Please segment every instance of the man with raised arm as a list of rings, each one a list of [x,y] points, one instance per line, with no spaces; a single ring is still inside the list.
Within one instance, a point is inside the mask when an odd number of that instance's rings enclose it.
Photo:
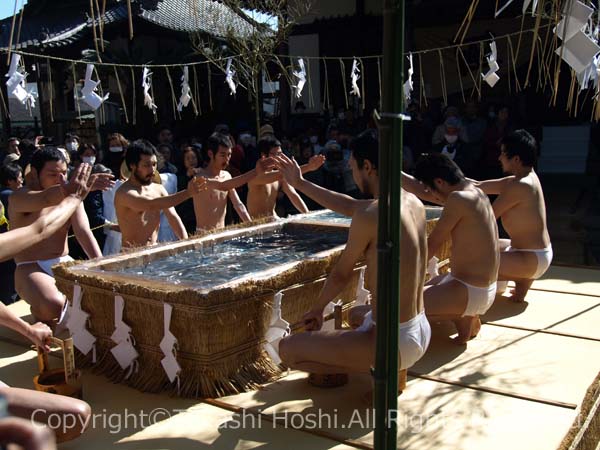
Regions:
[[[452,239],[452,253],[450,261],[451,273],[435,277],[428,282],[424,293],[426,314],[432,320],[451,320],[455,323],[458,333],[457,343],[463,344],[477,335],[481,325],[479,317],[487,311],[495,299],[499,263],[498,234],[496,223],[491,205],[486,195],[465,178],[459,167],[444,154],[429,154],[417,162],[415,172],[415,179],[406,174],[402,174],[405,188],[423,199],[445,205],[442,214],[428,239],[428,259],[432,259],[447,240]]]
[[[303,320],[307,331],[280,340],[279,350],[283,363],[290,367],[314,373],[368,372],[374,363],[376,332],[375,314],[377,306],[377,238],[379,181],[378,172],[378,141],[366,133],[354,141],[350,163],[354,180],[361,191],[375,199],[366,201],[356,201],[348,197],[335,193],[330,194],[303,179],[298,164],[283,155],[276,157],[279,169],[289,184],[295,186],[316,201],[321,201],[325,205],[338,199],[342,209],[352,217],[347,245],[328,278],[312,309],[304,315]],[[399,309],[399,338],[398,347],[401,369],[408,369],[423,355],[429,344],[431,330],[424,313],[423,302],[423,281],[426,261],[425,212],[422,204],[415,196],[403,191],[401,221],[403,239],[401,243],[402,264],[399,272],[402,279]],[[372,310],[365,315],[362,325],[355,330],[319,331],[323,322],[323,310],[345,287],[352,277],[355,264],[365,259],[367,264],[366,282],[372,293]]]
[[[23,419],[22,424],[30,424],[34,421],[47,424],[51,418],[59,418],[58,422],[54,419],[56,440],[62,442],[78,437],[84,432],[91,416],[91,410],[88,404],[78,399],[25,389],[10,387],[0,381],[0,393],[7,401],[9,414]],[[91,165],[81,164],[73,173],[69,182],[60,186],[62,199],[54,208],[50,208],[33,222],[0,235],[0,261],[6,260],[35,246],[53,236],[67,224],[91,188],[94,180],[90,181]],[[0,325],[13,329],[41,348],[48,352],[48,338],[52,336],[52,331],[47,325],[39,322],[32,325],[18,317],[6,306],[0,302]],[[22,435],[26,430],[11,436],[8,431],[19,431],[11,427],[18,424],[16,419],[3,419],[2,426],[8,426],[3,432],[5,443],[19,441],[27,437]],[[59,195],[58,188],[51,187],[46,194],[51,198]],[[94,185],[96,187],[111,184],[104,178]],[[73,427],[62,427],[69,420]]]
[[[286,182],[278,171],[272,171],[252,179],[248,184],[248,196],[247,203],[250,214],[255,218],[268,216],[278,218],[275,210],[278,197],[281,191],[287,195],[291,202],[298,211],[305,214],[309,211],[306,205],[295,189]],[[261,156],[266,157],[274,157],[282,155],[281,144],[274,136],[268,136],[261,139],[258,143],[258,149]],[[303,173],[319,169],[326,159],[321,155],[316,155],[311,158],[309,162],[301,167]]]
[[[89,258],[94,258],[103,256],[90,229],[89,222],[82,203],[80,203],[63,226],[52,235],[35,245],[15,255],[16,268],[15,275],[15,286],[18,294],[31,305],[31,310],[36,319],[46,322],[59,318],[65,302],[65,297],[56,287],[51,268],[55,264],[71,259],[68,255],[69,250],[67,236],[70,227],[72,227],[76,238]],[[67,195],[66,184],[67,165],[63,152],[55,148],[47,147],[34,153],[31,162],[31,176],[32,184],[15,191],[12,195],[9,207],[9,214],[11,218],[11,226],[15,229],[30,225],[38,219],[51,213]],[[93,189],[106,189],[112,185],[111,176],[97,174],[91,177]]]
[[[196,220],[196,232],[224,227],[228,199],[230,200],[242,222],[248,222],[252,220],[234,187],[228,190],[222,190],[216,187],[221,183],[232,179],[231,174],[224,169],[228,167],[232,152],[232,144],[228,136],[215,132],[208,138],[206,147],[203,151],[208,161],[208,165],[202,169],[196,169],[196,174],[205,177],[208,182],[208,189],[193,197]]]
[[[119,187],[115,195],[115,209],[122,236],[122,248],[150,245],[156,244],[157,240],[160,221],[160,211],[164,213],[175,235],[180,239],[184,239],[188,237],[186,230],[174,207],[206,188],[206,180],[202,178],[193,178],[186,189],[170,196],[161,184],[153,183],[157,165],[157,153],[155,148],[148,140],[140,139],[133,142],[128,149],[126,155],[126,163],[131,172],[129,179]]]
[[[504,281],[510,280],[515,282],[515,288],[512,293],[511,299],[517,302],[522,302],[533,282],[544,274],[552,262],[553,253],[547,226],[545,203],[541,183],[534,169],[537,158],[537,145],[535,139],[526,130],[517,130],[504,137],[501,142],[501,152],[499,158],[503,171],[511,176],[494,180],[474,181],[485,193],[498,195],[493,204],[495,216],[502,220],[502,224],[511,239],[500,239],[500,266],[498,279]]]

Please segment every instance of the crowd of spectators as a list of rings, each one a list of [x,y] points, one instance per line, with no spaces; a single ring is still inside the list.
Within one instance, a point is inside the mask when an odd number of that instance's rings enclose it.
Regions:
[[[403,169],[409,173],[420,155],[433,152],[445,153],[460,166],[467,176],[479,179],[500,176],[498,160],[500,139],[514,129],[509,109],[503,105],[487,108],[485,116],[476,101],[469,101],[460,109],[454,106],[448,106],[436,115],[412,102],[406,109],[412,120],[404,122]],[[82,162],[92,164],[94,173],[112,173],[118,181],[114,189],[107,192],[91,192],[85,200],[85,207],[92,230],[104,255],[119,251],[120,243],[114,208],[114,192],[130,174],[123,160],[129,144],[128,138],[117,132],[105,136],[103,144],[82,141],[76,134],[68,133],[63,142],[57,142],[51,137],[39,136],[32,140],[11,137],[0,153],[0,233],[9,227],[8,207],[11,193],[25,184],[36,183],[31,179],[29,163],[34,152],[44,146],[54,146],[62,149],[72,169]],[[356,197],[361,195],[354,182],[349,164],[351,139],[367,129],[377,134],[377,126],[372,118],[356,116],[352,110],[340,110],[335,117],[326,122],[299,115],[293,117],[287,130],[279,130],[266,123],[259,131],[259,138],[274,134],[282,142],[282,151],[304,165],[313,155],[323,154],[327,160],[319,170],[304,175],[311,181],[326,188]],[[153,138],[158,154],[158,170],[162,183],[170,194],[185,188],[197,169],[204,166],[208,160],[201,136],[175,136],[170,126],[161,126]],[[245,127],[234,131],[226,124],[218,124],[214,131],[227,135],[233,144],[232,153],[228,170],[234,177],[254,168],[259,156],[256,136]],[[11,261],[0,265],[0,299],[15,299],[13,276],[15,264]],[[193,201],[189,199],[176,208],[188,232],[193,233],[196,229]],[[276,213],[283,217],[295,210],[285,195],[280,195]],[[73,238],[70,243],[71,255],[75,258],[86,258],[84,253]],[[159,240],[164,241],[174,238],[167,227],[159,233]],[[247,189],[244,185],[238,192],[242,202],[246,201]],[[303,197],[310,210],[320,207],[310,199]],[[228,213],[228,222],[234,221],[235,214]]]

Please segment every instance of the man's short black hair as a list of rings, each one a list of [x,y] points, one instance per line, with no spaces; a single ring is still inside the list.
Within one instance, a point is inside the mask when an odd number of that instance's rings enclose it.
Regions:
[[[220,146],[228,148],[232,147],[231,141],[227,135],[220,133],[214,132],[216,133],[211,134],[207,140],[206,151],[206,156],[208,156],[208,151],[212,151],[213,157],[217,152]]]
[[[278,139],[271,135],[267,135],[259,140],[257,144],[257,147],[260,155],[264,155],[268,157],[271,149],[278,147],[281,147],[281,143]]]
[[[42,170],[46,162],[56,161],[57,163],[61,161],[67,163],[65,155],[62,151],[55,147],[47,146],[38,150],[32,155],[30,166],[37,170],[38,175]]]
[[[362,168],[365,160],[370,161],[374,168],[378,169],[379,147],[378,139],[372,133],[367,131],[362,133],[351,141],[350,147],[353,156],[357,163],[358,168]]]
[[[19,176],[22,172],[21,167],[17,164],[11,163],[5,165],[0,168],[0,185],[4,186],[8,186],[8,181],[16,181]]]
[[[138,165],[141,159],[141,155],[158,156],[155,147],[148,140],[144,139],[138,139],[130,144],[127,150],[125,157],[127,167],[132,170],[132,165]]]
[[[502,150],[509,159],[515,156],[519,156],[519,157],[525,167],[532,167],[536,164],[537,158],[537,144],[535,138],[530,133],[523,129],[519,129],[509,134],[502,138],[501,144],[504,146]]]
[[[455,185],[465,180],[465,176],[457,164],[444,154],[437,153],[423,155],[417,162],[415,168],[415,177],[429,187],[435,190],[434,179],[439,178],[445,181],[451,185]]]

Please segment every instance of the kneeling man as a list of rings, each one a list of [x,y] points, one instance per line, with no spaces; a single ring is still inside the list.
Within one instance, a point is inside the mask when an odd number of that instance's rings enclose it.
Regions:
[[[518,130],[502,138],[500,160],[503,171],[511,175],[501,179],[475,182],[486,194],[499,194],[492,206],[497,219],[501,218],[503,227],[511,238],[500,240],[500,266],[498,279],[515,281],[515,287],[511,300],[522,302],[533,282],[544,274],[551,264],[553,253],[547,226],[544,196],[539,178],[533,169],[537,158],[537,148],[535,139],[525,130]]]
[[[303,318],[307,332],[285,338],[280,342],[279,349],[283,364],[289,367],[314,373],[369,372],[374,363],[376,340],[376,324],[374,320],[377,303],[377,240],[379,179],[378,174],[378,141],[366,133],[354,141],[350,163],[355,182],[362,192],[376,199],[369,201],[357,201],[353,206],[354,211],[347,244],[339,260],[330,274],[314,306]],[[407,369],[422,357],[429,344],[431,331],[423,309],[423,283],[426,262],[425,213],[423,205],[415,196],[403,191],[401,222],[402,233],[401,250],[401,273],[402,277],[399,314],[399,369]],[[352,277],[355,264],[365,258],[367,263],[366,284],[370,287],[372,296],[372,311],[366,314],[363,324],[356,330],[319,331],[323,322],[323,310],[345,287]],[[314,193],[317,201],[320,189],[306,188],[307,181],[303,180],[298,165],[284,156],[277,156],[279,168],[287,181],[294,185],[304,186],[307,193]]]
[[[463,344],[478,334],[481,325],[479,317],[489,309],[495,298],[499,263],[498,234],[494,213],[488,198],[483,192],[466,179],[458,166],[446,156],[441,154],[432,154],[426,156],[417,162],[415,176],[424,186],[420,188],[414,179],[410,180],[408,175],[403,174],[408,188],[415,189],[415,193],[423,198],[444,205],[442,215],[428,238],[428,258],[434,257],[445,241],[452,239],[452,253],[450,261],[451,272],[445,275],[434,277],[425,288],[425,309],[428,317],[432,320],[453,320],[457,328],[458,334],[457,342]]]
[[[83,204],[79,204],[65,224],[52,235],[35,245],[15,255],[16,268],[15,275],[15,286],[18,294],[30,304],[32,313],[36,319],[45,322],[50,322],[59,317],[65,302],[65,296],[57,289],[51,267],[57,264],[71,259],[68,254],[69,250],[67,236],[71,226],[76,238],[89,258],[101,257],[102,253],[91,231],[88,219]],[[11,227],[14,229],[28,226],[40,218],[50,215],[68,194],[66,181],[67,171],[67,163],[63,152],[56,148],[48,147],[35,152],[31,161],[31,184],[12,193],[9,208],[9,215],[11,219]],[[112,183],[108,176],[99,174],[90,177],[92,190],[109,188]]]

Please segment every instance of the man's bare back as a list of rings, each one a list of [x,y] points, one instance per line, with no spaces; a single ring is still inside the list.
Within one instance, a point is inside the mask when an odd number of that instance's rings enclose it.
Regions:
[[[502,207],[504,202],[511,204],[510,208],[504,210],[500,216],[504,228],[507,232],[511,239],[511,247],[518,249],[542,249],[550,245],[550,239],[547,228],[546,217],[546,211],[543,191],[537,174],[533,170],[524,178],[510,177],[494,204],[495,209]]]
[[[500,262],[499,279],[503,281],[511,280],[516,283],[510,299],[519,302],[523,301],[533,281],[543,275],[552,262],[553,254],[547,227],[546,211],[542,187],[534,168],[537,156],[537,142],[526,130],[517,130],[503,139],[499,158],[503,171],[511,176],[495,180],[487,180],[475,183],[488,194],[499,194],[493,204],[495,216],[500,219],[510,238],[500,240],[501,258]]]

